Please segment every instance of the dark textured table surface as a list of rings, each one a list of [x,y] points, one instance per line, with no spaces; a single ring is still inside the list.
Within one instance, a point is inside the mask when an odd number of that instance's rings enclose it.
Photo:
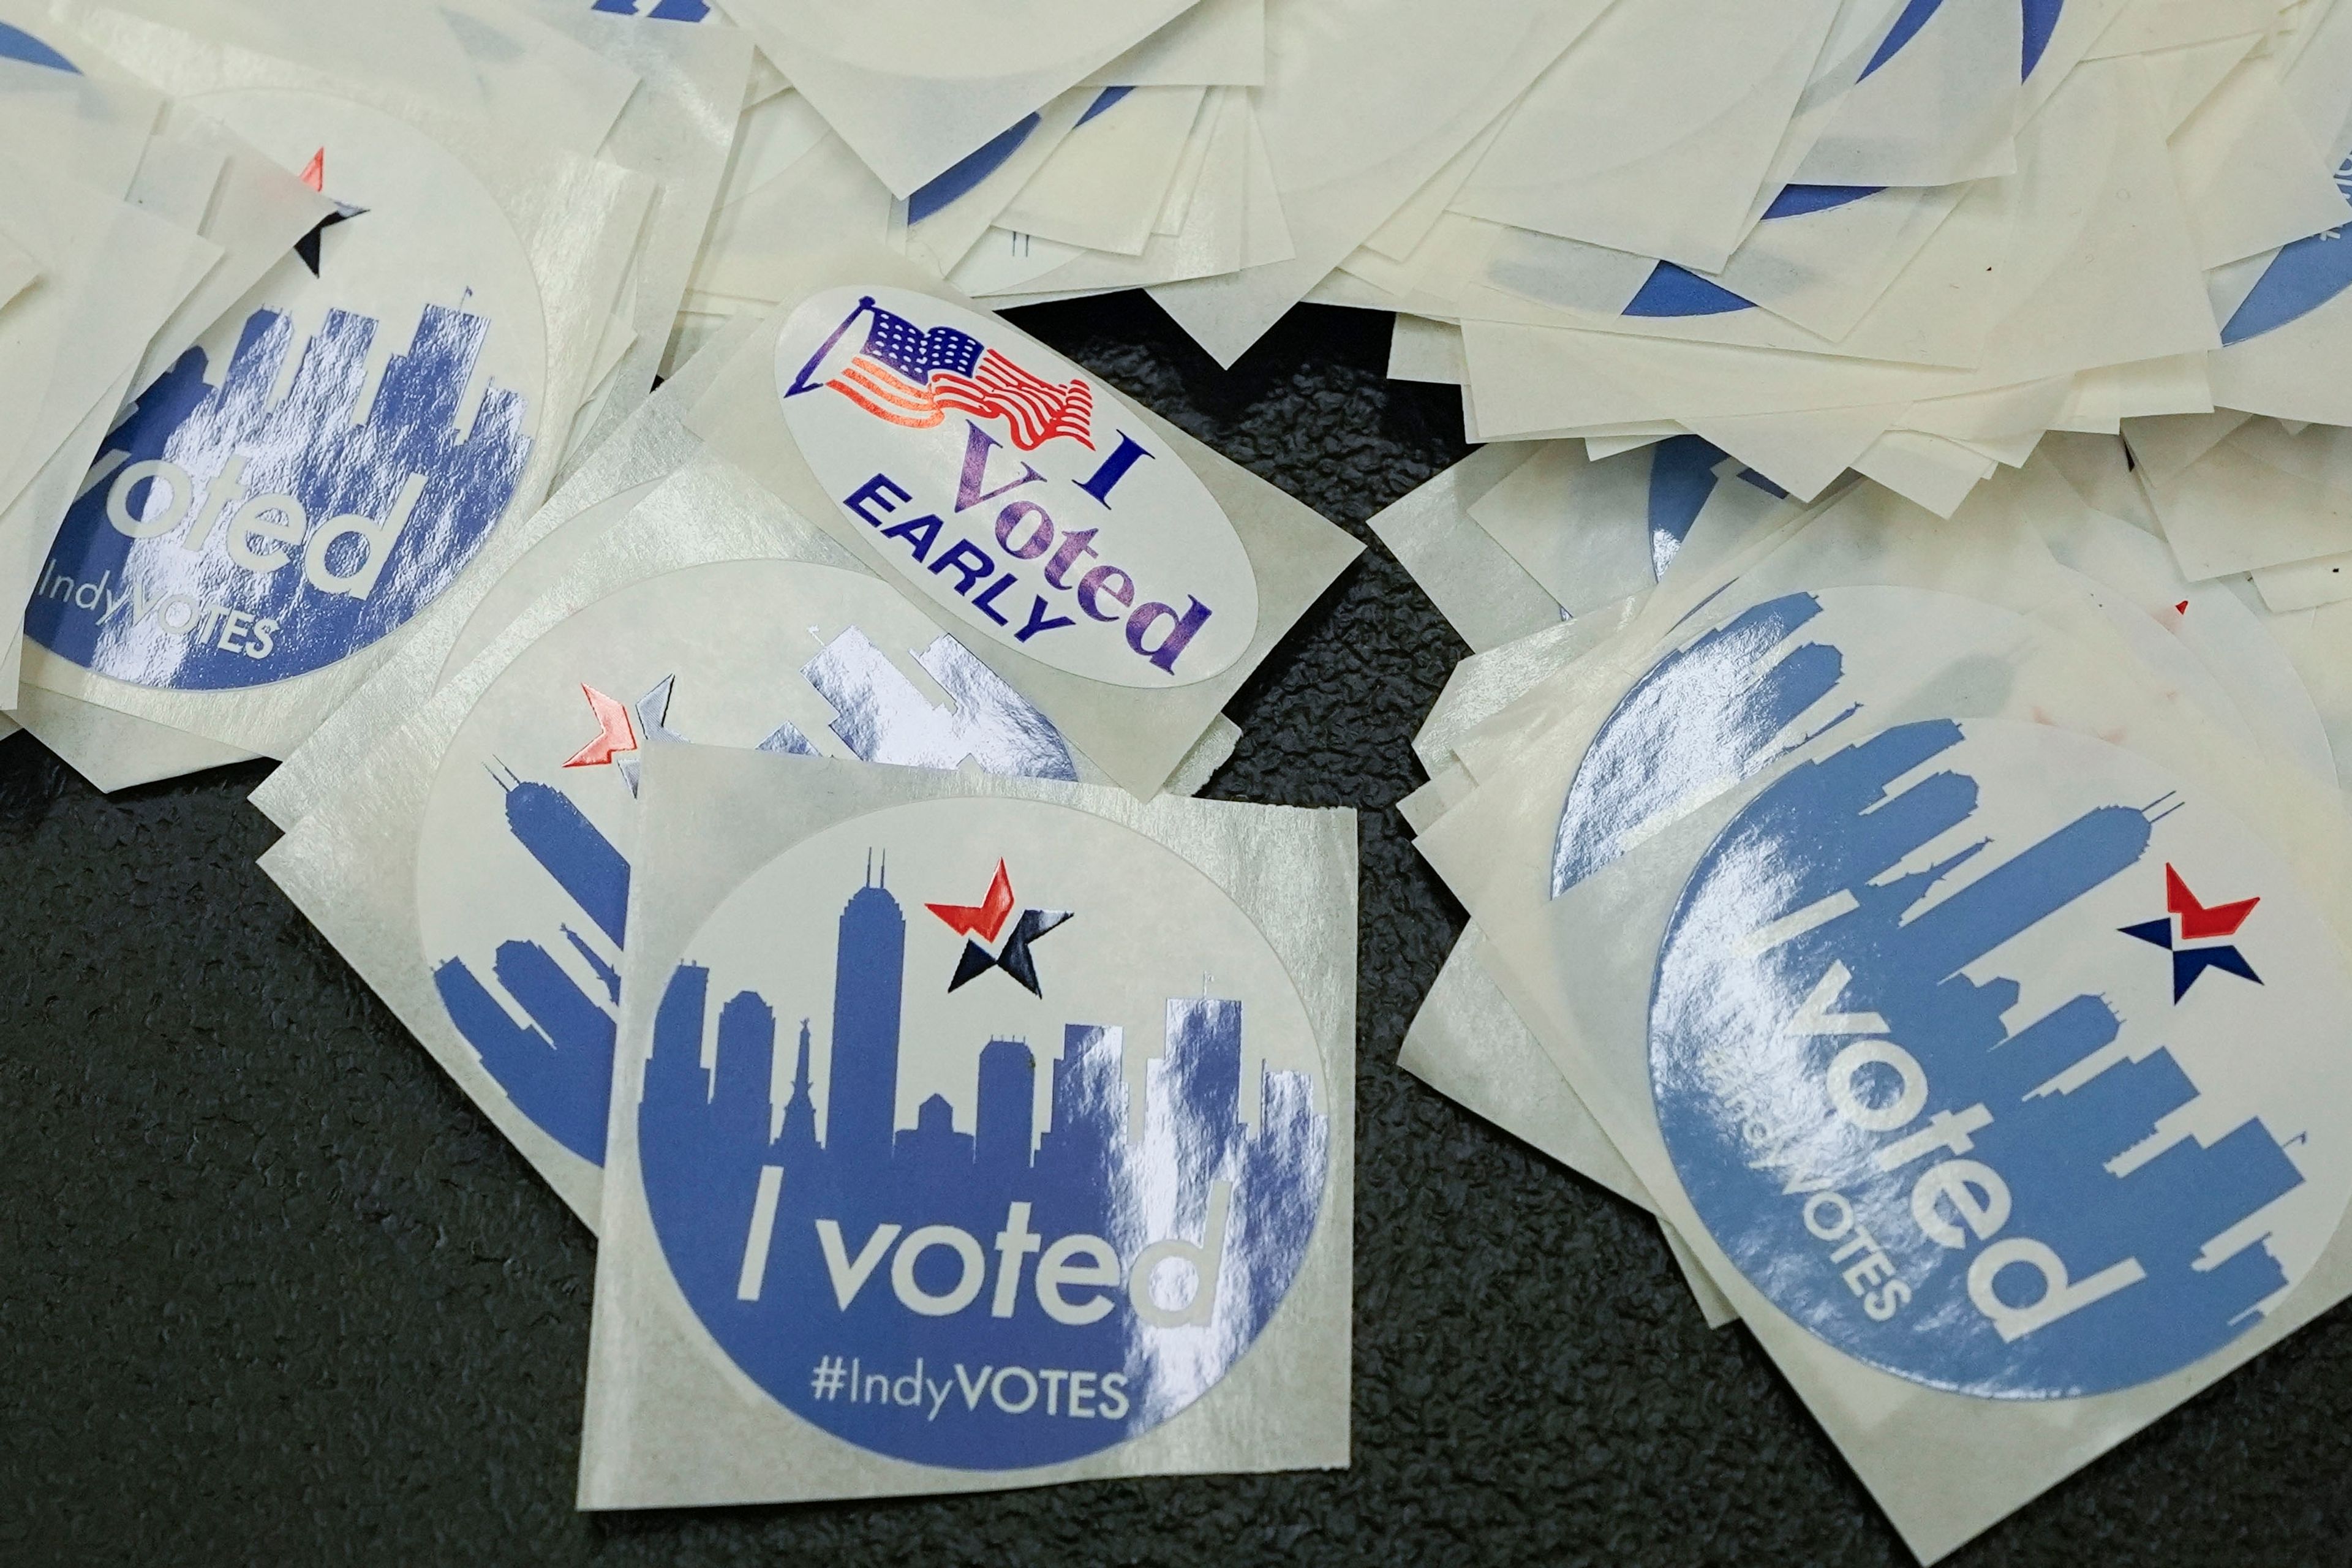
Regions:
[[[572,1510],[593,1260],[593,1240],[253,864],[275,834],[244,801],[258,766],[101,798],[25,736],[0,743],[0,1563],[1907,1563],[1900,1542],[1744,1330],[1706,1331],[1648,1218],[1437,1098],[1392,1065],[1404,1028],[1462,921],[1388,806],[1421,781],[1405,742],[1465,648],[1399,566],[1375,544],[1231,709],[1247,733],[1213,795],[1360,811],[1363,854],[1352,1469],[1341,1473],[1111,1482],[934,1500],[587,1517]],[[2340,1309],[1958,1554],[1963,1564],[2352,1562],[2352,1322]],[[1384,382],[1387,317],[1303,310],[1231,374],[1218,372],[1150,305],[1132,297],[1026,312],[1025,326],[1349,529],[1461,456],[1459,409],[1446,390]]]

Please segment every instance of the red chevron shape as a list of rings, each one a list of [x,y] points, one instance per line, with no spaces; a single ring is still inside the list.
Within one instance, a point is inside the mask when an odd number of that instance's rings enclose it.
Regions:
[[[928,903],[924,906],[946,923],[951,930],[969,937],[976,932],[985,942],[995,942],[1013,907],[1014,900],[1005,864],[1001,858],[983,902],[976,906]]]
[[[599,735],[562,764],[566,768],[597,766],[610,764],[617,754],[636,751],[637,741],[627,708],[616,700],[583,684],[582,688],[601,727]]]
[[[2166,868],[2168,910],[2179,918],[2181,937],[2187,942],[2234,935],[2262,900],[2257,897],[2208,906],[2199,900],[2170,863]]]

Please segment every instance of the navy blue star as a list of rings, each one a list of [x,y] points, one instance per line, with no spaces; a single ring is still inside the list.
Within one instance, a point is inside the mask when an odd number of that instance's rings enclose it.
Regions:
[[[334,198],[327,198],[334,203],[337,210],[322,219],[296,242],[295,252],[315,278],[320,276],[322,239],[327,229],[365,214],[369,210]],[[299,177],[312,190],[322,195],[325,179],[325,149],[321,145]]]
[[[992,956],[977,942],[968,939],[948,988],[950,993],[992,970],[1000,968],[1032,993],[1043,998],[1030,944],[1074,917],[1072,911],[1024,909],[1004,943],[1002,952]]]
[[[2237,946],[2226,943],[2197,948],[2176,948],[2173,936],[2173,921],[2170,916],[2118,929],[2123,933],[2171,952],[2174,999],[2177,1005],[2199,977],[2208,969],[2218,969],[2259,984],[2263,983]]]

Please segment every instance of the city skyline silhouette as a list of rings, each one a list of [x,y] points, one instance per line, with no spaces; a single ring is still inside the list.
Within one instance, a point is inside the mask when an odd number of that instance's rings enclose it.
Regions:
[[[44,580],[143,582],[157,597],[184,587],[281,625],[271,656],[260,658],[126,617],[105,623],[68,599],[34,597],[26,626],[42,645],[80,665],[142,684],[205,689],[255,686],[332,663],[402,625],[454,578],[508,510],[534,447],[524,394],[492,381],[480,389],[469,421],[458,423],[494,323],[468,310],[425,303],[405,351],[390,355],[359,419],[378,319],[334,308],[302,343],[288,312],[263,307],[248,316],[215,386],[205,348],[193,346],[142,395],[103,447],[127,464],[166,459],[207,490],[236,459],[245,496],[290,495],[316,531],[347,515],[382,522],[399,514],[405,487],[423,478],[395,535],[368,548],[384,551],[364,596],[321,591],[309,584],[308,570],[221,571],[222,529],[201,552],[178,548],[203,524],[204,509],[178,497],[183,521],[153,538],[131,540],[108,521],[114,487],[99,483],[77,498],[60,528]],[[137,517],[160,505],[152,482],[121,498]],[[356,571],[357,540],[337,540],[337,571]],[[283,368],[299,352],[285,394],[276,393]]]
[[[461,953],[435,964],[433,983],[453,1024],[517,1107],[565,1148],[595,1164],[603,1162],[619,984],[617,971],[567,923],[545,941],[520,931],[493,949],[488,975],[513,1004],[503,1003]],[[837,634],[801,667],[801,675],[835,713],[829,729],[860,760],[946,770],[971,760],[989,773],[1057,779],[1076,778],[1074,756],[1049,721],[952,637],[942,633],[914,657],[950,700],[935,704],[863,630],[853,625]],[[564,789],[493,765],[488,775],[502,793],[506,832],[614,950],[624,948],[630,869],[625,858]],[[603,1002],[566,969],[554,952],[554,937],[572,947],[607,995]],[[774,729],[763,748],[814,756],[817,748],[787,721]]]

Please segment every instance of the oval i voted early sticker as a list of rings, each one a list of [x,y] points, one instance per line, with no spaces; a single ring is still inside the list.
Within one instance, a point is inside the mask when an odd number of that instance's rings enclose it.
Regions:
[[[1159,689],[1188,685],[1224,671],[1252,646],[1259,611],[1255,570],[1232,522],[1193,471],[1127,403],[1076,366],[1002,322],[911,289],[839,288],[815,293],[792,312],[777,342],[774,374],[788,427],[818,481],[900,578],[986,638],[1068,673],[1123,687]]]

